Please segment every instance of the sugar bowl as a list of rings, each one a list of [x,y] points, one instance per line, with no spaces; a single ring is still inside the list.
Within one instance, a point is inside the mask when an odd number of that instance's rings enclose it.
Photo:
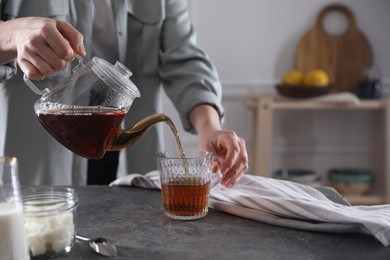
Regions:
[[[72,188],[59,186],[34,186],[22,188],[23,207],[28,244],[29,251],[32,258],[46,258],[70,252],[73,246],[76,232],[76,212],[78,204],[78,198],[76,190]]]

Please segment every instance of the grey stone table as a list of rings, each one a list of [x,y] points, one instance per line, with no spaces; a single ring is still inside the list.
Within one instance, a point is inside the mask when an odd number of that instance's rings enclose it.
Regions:
[[[358,234],[338,234],[310,232],[279,227],[265,224],[231,215],[211,209],[206,217],[193,221],[182,221],[172,220],[163,215],[160,191],[125,187],[84,186],[76,188],[79,195],[79,203],[77,219],[78,234],[90,237],[104,237],[116,245],[118,249],[118,256],[112,259],[263,259],[384,259],[390,259],[390,247],[384,247],[371,236]],[[54,259],[108,259],[96,254],[87,245],[77,241],[69,254],[58,257]],[[342,197],[331,190],[324,189],[323,192],[334,201],[343,203]]]

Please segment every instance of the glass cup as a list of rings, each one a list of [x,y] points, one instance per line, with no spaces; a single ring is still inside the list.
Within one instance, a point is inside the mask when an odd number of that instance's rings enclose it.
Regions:
[[[3,259],[17,260],[30,259],[29,257],[27,241],[24,225],[23,209],[18,176],[17,161],[16,157],[0,157],[0,228],[1,232],[0,241],[0,258]]]
[[[171,151],[162,151],[157,154],[158,162],[158,167],[160,175],[163,207],[165,215],[173,219],[184,220],[190,220],[202,218],[207,215],[208,209],[208,201],[210,189],[216,185],[221,180],[221,174],[212,173],[212,166],[213,160],[211,152],[201,151],[183,151],[184,158],[179,150],[173,150]]]
[[[21,189],[22,193],[25,222],[25,227],[28,238],[28,245],[30,254],[32,258],[47,258],[56,256],[70,252],[73,246],[76,232],[76,215],[78,203],[78,198],[76,190],[70,187],[54,186],[32,186],[30,187],[25,187]]]

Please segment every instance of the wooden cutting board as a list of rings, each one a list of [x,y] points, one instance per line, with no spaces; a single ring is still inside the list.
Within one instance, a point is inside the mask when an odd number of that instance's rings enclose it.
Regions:
[[[311,69],[323,69],[329,74],[330,80],[334,85],[333,92],[339,92],[346,91],[355,92],[358,84],[359,78],[363,70],[372,66],[373,59],[370,45],[366,37],[356,26],[356,22],[354,14],[349,8],[344,5],[336,4],[332,4],[322,9],[319,14],[315,26],[306,33],[299,43],[296,54],[295,67],[301,71],[306,72]],[[341,35],[334,35],[328,34],[323,26],[324,19],[328,13],[334,11],[342,13],[346,15],[349,24],[347,30]]]

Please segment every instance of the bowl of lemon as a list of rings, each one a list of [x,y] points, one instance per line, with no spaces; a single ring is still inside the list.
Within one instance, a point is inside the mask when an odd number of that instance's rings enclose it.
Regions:
[[[328,94],[332,88],[332,84],[330,84],[330,80],[328,74],[324,70],[320,69],[312,69],[305,73],[299,70],[291,70],[286,73],[281,81],[283,82],[275,87],[280,95],[295,98],[308,98],[315,97]]]

